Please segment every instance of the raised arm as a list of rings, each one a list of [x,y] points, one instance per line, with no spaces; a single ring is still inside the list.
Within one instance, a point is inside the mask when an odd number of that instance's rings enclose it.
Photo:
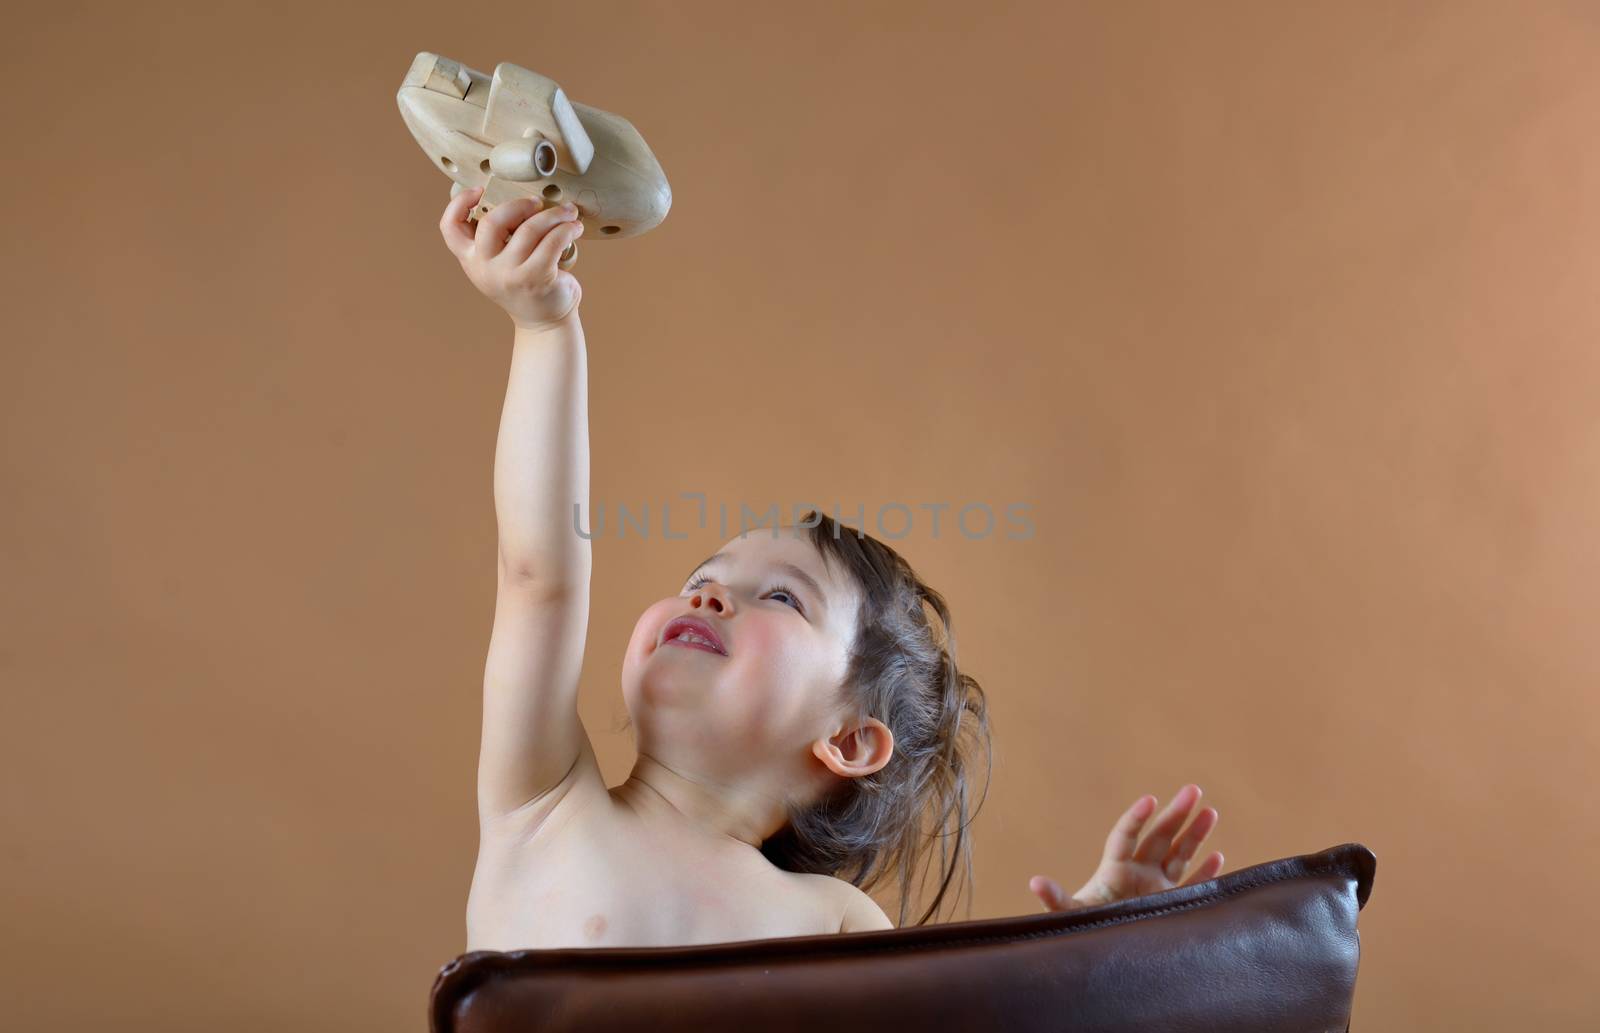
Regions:
[[[499,535],[499,570],[495,618],[485,671],[482,738],[478,772],[478,807],[482,824],[511,819],[573,776],[600,777],[577,711],[577,692],[587,630],[592,559],[589,541],[574,532],[573,505],[577,502],[588,525],[589,464],[585,338],[576,310],[554,327],[516,330],[494,464],[494,493]]]
[[[497,603],[484,680],[483,726],[478,775],[479,826],[514,824],[552,790],[581,776],[601,780],[575,704],[587,628],[591,553],[589,542],[573,531],[573,503],[588,511],[589,463],[585,341],[577,310],[583,293],[576,277],[558,267],[560,254],[583,231],[574,206],[545,207],[537,197],[498,204],[476,223],[467,214],[481,196],[480,187],[455,192],[439,222],[444,241],[473,285],[508,313],[515,328],[510,373],[497,440],[493,479],[499,541]]]
[[[498,434],[493,473],[501,571],[520,582],[567,586],[581,583],[586,589],[591,569],[591,542],[574,531],[573,506],[577,503],[587,521],[589,505],[589,454],[586,343],[576,308],[557,325],[537,330],[515,329],[509,377]]]

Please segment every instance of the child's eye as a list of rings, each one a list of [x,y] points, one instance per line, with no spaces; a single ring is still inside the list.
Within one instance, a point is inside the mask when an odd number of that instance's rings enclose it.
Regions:
[[[789,597],[794,602],[794,608],[803,613],[803,606],[800,605],[798,597],[788,588],[781,585],[773,586],[769,594],[782,594]]]

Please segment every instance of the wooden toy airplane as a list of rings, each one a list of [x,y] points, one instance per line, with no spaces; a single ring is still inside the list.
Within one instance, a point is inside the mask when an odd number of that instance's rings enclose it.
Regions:
[[[396,96],[403,120],[424,151],[454,182],[450,195],[480,184],[485,190],[468,218],[475,221],[496,205],[521,197],[534,197],[546,205],[570,202],[577,206],[579,218],[592,233],[597,223],[601,238],[638,236],[661,223],[671,206],[671,191],[663,172],[643,138],[625,118],[570,100],[553,80],[511,63],[498,63],[492,77],[428,51],[417,54]],[[565,270],[576,262],[576,240],[564,250],[558,264]]]

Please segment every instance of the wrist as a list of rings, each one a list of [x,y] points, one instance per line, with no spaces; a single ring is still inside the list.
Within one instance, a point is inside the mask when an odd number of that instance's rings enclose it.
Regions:
[[[539,334],[551,332],[579,325],[579,307],[576,305],[563,316],[555,320],[534,322],[530,321],[522,321],[512,316],[514,331],[518,336],[528,334]]]

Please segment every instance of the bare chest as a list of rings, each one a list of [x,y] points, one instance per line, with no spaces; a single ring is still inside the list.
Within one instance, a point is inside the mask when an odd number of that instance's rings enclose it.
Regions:
[[[622,805],[590,800],[588,811],[555,812],[533,836],[482,840],[468,905],[468,950],[548,949],[574,947],[668,946],[836,933],[842,921],[843,902],[828,876],[802,875],[777,870],[761,857],[703,849],[693,838],[645,828]]]

